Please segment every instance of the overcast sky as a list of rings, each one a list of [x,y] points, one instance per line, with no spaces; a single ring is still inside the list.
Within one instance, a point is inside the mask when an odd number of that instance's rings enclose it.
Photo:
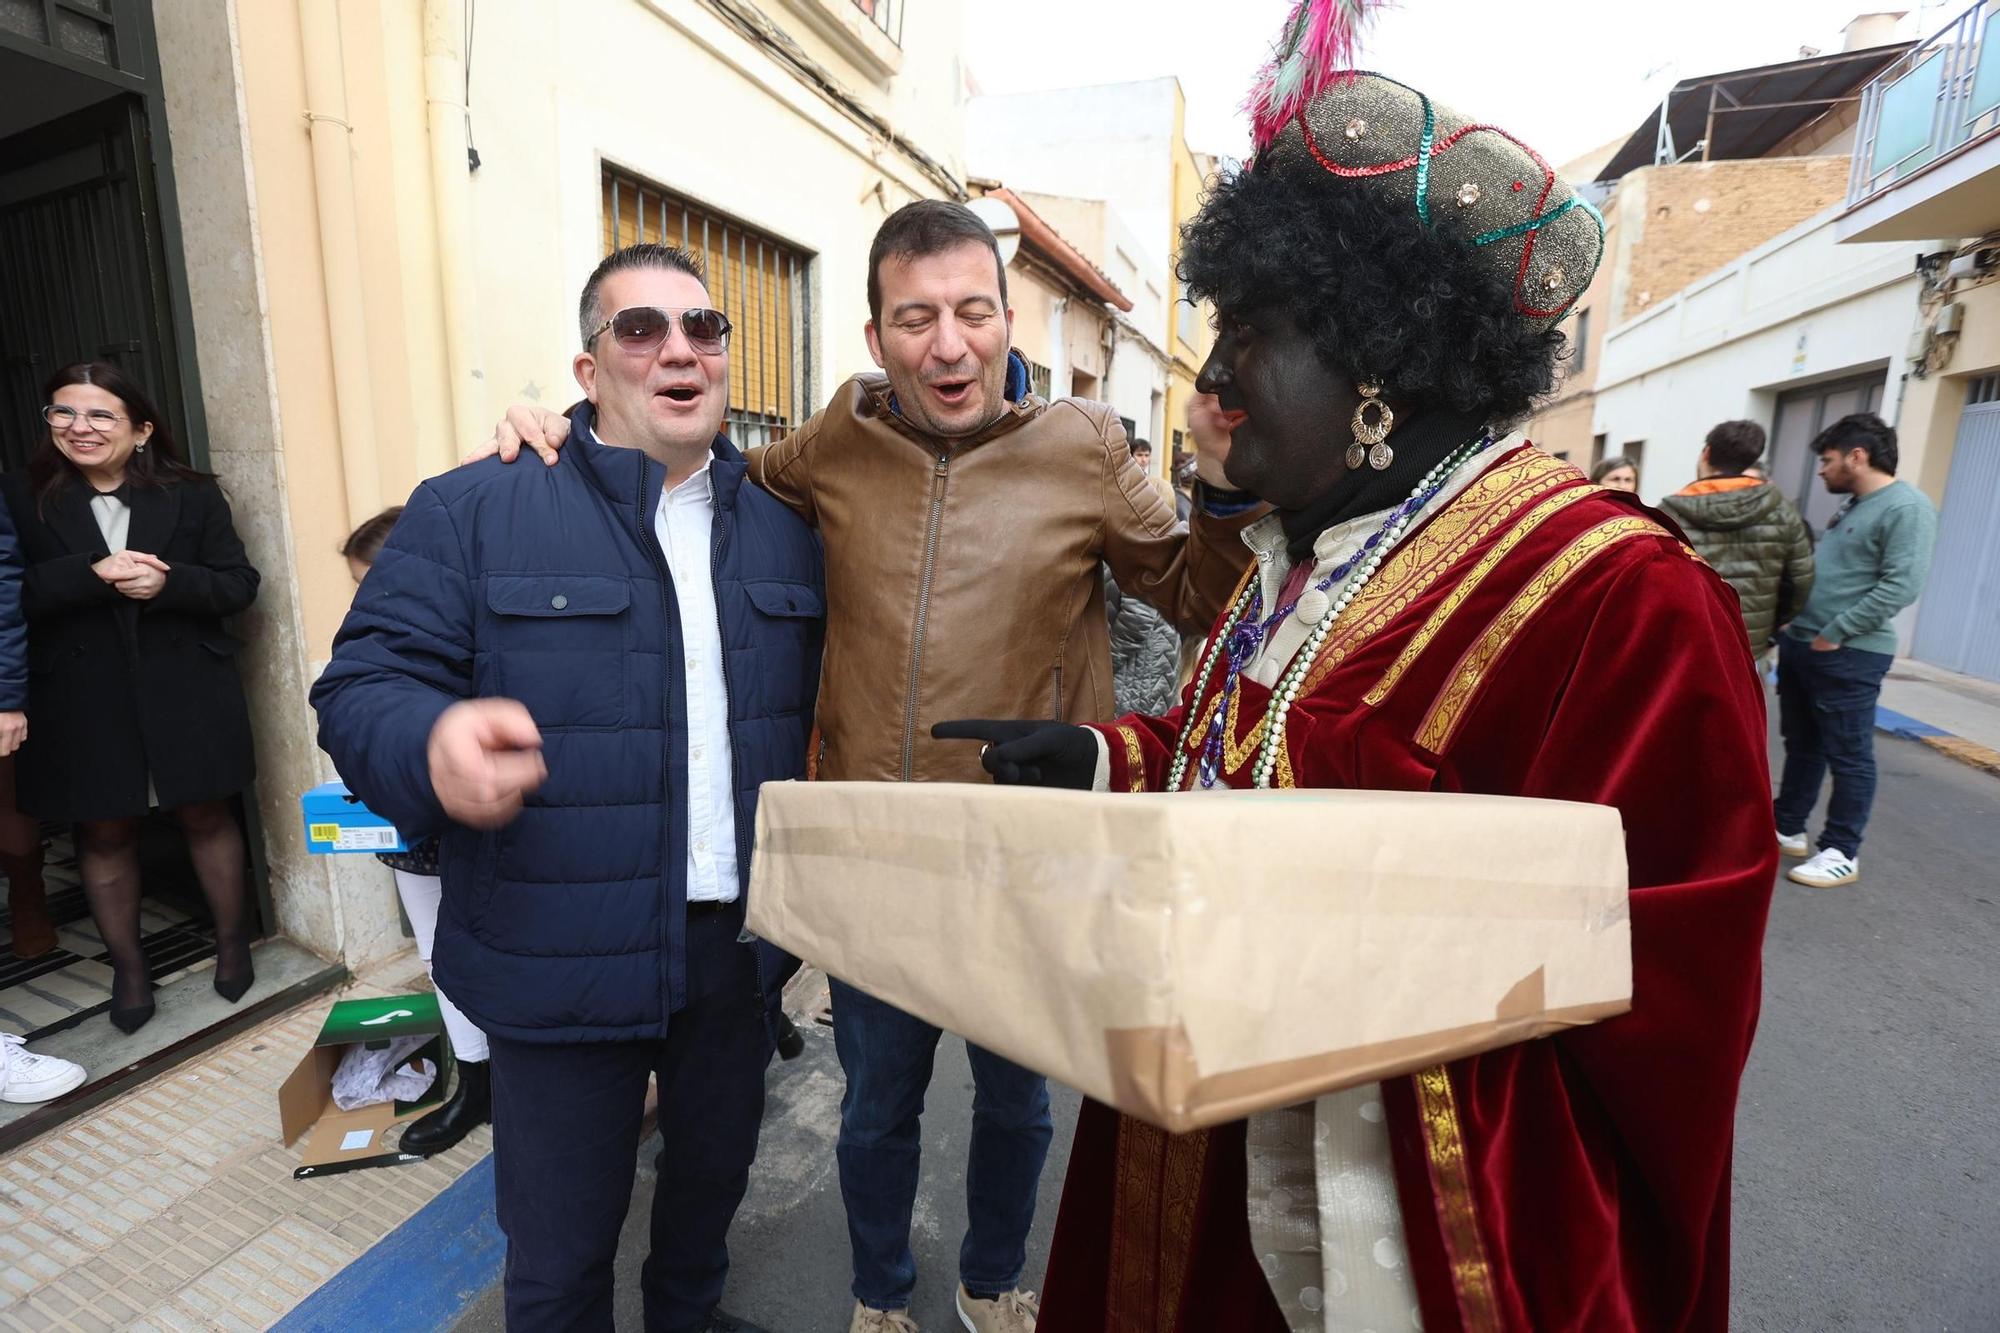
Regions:
[[[1463,112],[1514,131],[1557,165],[1631,132],[1675,80],[1798,58],[1802,45],[1838,52],[1842,26],[1868,8],[1863,0],[1683,0],[1671,5],[1623,0],[1549,0],[1539,5],[1490,0],[1403,0],[1378,18],[1364,43],[1361,65],[1401,79]],[[1237,109],[1289,8],[1289,0],[971,0],[967,7],[969,65],[983,91],[1001,93],[1178,75],[1189,101],[1188,138],[1194,149],[1240,155],[1247,149],[1248,127]],[[1900,36],[1935,31],[1970,5],[1971,0],[1909,1]]]

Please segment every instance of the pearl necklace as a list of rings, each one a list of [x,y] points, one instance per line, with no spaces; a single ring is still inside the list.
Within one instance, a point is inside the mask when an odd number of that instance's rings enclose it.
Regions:
[[[1267,789],[1275,772],[1288,714],[1336,621],[1370,581],[1412,521],[1460,467],[1495,441],[1490,429],[1447,456],[1420,480],[1410,495],[1349,559],[1316,584],[1312,591],[1322,594],[1338,580],[1346,579],[1271,692],[1263,739],[1252,767],[1253,785]],[[1266,635],[1311,594],[1304,594],[1261,624],[1257,618],[1262,602],[1261,579],[1253,579],[1233,606],[1220,632],[1214,638],[1196,679],[1192,698],[1198,707],[1185,717],[1166,791],[1179,792],[1186,774],[1198,709],[1220,658],[1228,658],[1227,675],[1203,748],[1198,778],[1203,789],[1213,788],[1219,779],[1228,701]]]

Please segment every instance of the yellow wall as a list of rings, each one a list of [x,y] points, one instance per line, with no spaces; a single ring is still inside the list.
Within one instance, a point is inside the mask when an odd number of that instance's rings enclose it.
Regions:
[[[1185,431],[1187,402],[1195,394],[1195,380],[1214,341],[1206,311],[1185,322],[1179,304],[1183,294],[1178,272],[1181,249],[1180,227],[1196,215],[1207,183],[1195,154],[1187,147],[1185,136],[1185,99],[1177,82],[1175,86],[1175,122],[1172,143],[1174,222],[1168,250],[1170,258],[1167,295],[1169,310],[1167,337],[1173,363],[1167,387],[1164,434],[1167,442],[1156,442],[1156,459],[1165,468],[1174,431]],[[1181,335],[1184,326],[1193,332],[1192,342]]]
[[[1951,298],[1963,307],[1961,334],[1945,368],[1924,379],[1910,379],[1905,388],[1897,424],[1900,455],[1899,476],[1920,487],[1938,506],[1943,504],[1955,449],[1956,436],[1970,380],[2000,370],[2000,282],[1954,293]]]

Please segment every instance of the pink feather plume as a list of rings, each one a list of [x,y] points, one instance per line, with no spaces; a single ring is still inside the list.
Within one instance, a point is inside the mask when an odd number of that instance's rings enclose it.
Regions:
[[[1252,120],[1255,150],[1264,151],[1299,110],[1338,76],[1352,68],[1361,30],[1383,4],[1378,0],[1299,0],[1288,18],[1270,60],[1257,79],[1244,108]]]

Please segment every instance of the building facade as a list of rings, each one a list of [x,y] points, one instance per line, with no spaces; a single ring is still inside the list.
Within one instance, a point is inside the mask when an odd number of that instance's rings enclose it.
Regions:
[[[1137,323],[1138,331],[1165,355],[1164,392],[1155,450],[1155,468],[1164,468],[1176,447],[1191,447],[1184,438],[1186,405],[1213,338],[1205,312],[1184,301],[1177,273],[1181,226],[1196,213],[1214,161],[1189,149],[1185,139],[1185,99],[1177,79],[1168,78],[1021,94],[980,96],[971,102],[966,120],[967,153],[972,169],[1025,192],[1106,201],[1137,237],[1143,273],[1159,274],[1165,317],[1157,332]]]
[[[2000,2],[1980,0],[1949,16],[1867,86],[1861,104],[1853,167],[1844,207],[1833,226],[1843,249],[1914,247],[1923,253],[1919,282],[1904,295],[1899,314],[1908,338],[1909,364],[1896,415],[1903,477],[1921,487],[1940,507],[1939,534],[1931,578],[1907,642],[1914,656],[1946,669],[2000,682],[2000,28]]]
[[[567,0],[562,4],[469,4],[467,0],[109,0],[96,7],[34,3],[0,26],[0,74],[22,93],[0,105],[0,225],[9,228],[4,333],[24,370],[7,377],[7,467],[20,466],[48,370],[97,355],[119,359],[164,402],[197,461],[217,472],[264,585],[238,627],[260,776],[246,803],[265,889],[265,928],[355,968],[404,946],[391,879],[371,858],[308,856],[297,797],[329,776],[306,699],[354,590],[338,548],[348,531],[478,445],[508,404],[573,402],[578,289],[608,248],[640,239],[680,242],[704,254],[712,297],[733,316],[731,433],[748,444],[800,423],[844,375],[867,368],[866,253],[886,213],[917,197],[964,197],[961,0],[912,8],[850,0]]]

